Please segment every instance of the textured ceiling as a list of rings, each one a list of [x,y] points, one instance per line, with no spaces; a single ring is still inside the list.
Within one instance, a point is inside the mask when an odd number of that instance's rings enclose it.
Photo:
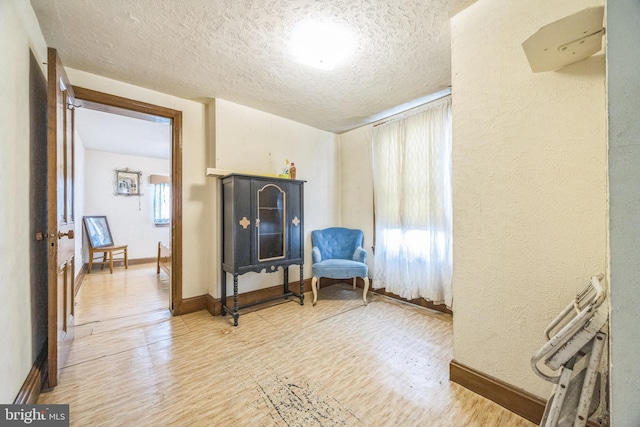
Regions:
[[[386,110],[443,89],[450,85],[450,38],[449,17],[455,5],[452,0],[108,0],[30,0],[48,45],[57,49],[66,66],[181,97],[197,100],[221,98],[333,132],[341,132],[371,122]],[[296,62],[290,50],[291,32],[296,23],[306,19],[330,20],[348,26],[358,35],[358,46],[352,58],[331,71],[317,70]]]

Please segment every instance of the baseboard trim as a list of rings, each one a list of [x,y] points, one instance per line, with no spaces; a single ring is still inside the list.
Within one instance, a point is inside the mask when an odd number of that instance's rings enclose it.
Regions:
[[[88,264],[84,263],[86,264],[83,264],[78,273],[78,274],[75,279],[74,284],[74,294],[77,295],[83,282],[88,270]]]
[[[221,300],[214,298],[209,294],[199,296],[183,299],[179,305],[174,306],[173,315],[177,316],[207,309],[211,315],[221,315]],[[238,295],[239,304],[242,305],[268,298],[275,297],[283,293],[283,284],[240,294]],[[305,279],[303,283],[304,287],[304,292],[311,292],[311,279]],[[289,283],[289,288],[299,293],[299,281]],[[233,304],[233,296],[227,298],[227,304]]]
[[[283,293],[283,284],[244,293],[238,295],[238,301],[239,305],[249,304],[253,302],[278,296]],[[221,300],[213,297],[207,294],[206,307],[211,314],[215,316],[221,315]],[[311,279],[303,279],[303,292],[311,292]],[[299,281],[294,282],[289,282],[289,289],[290,289],[297,293],[299,292]],[[233,296],[227,296],[227,306],[233,306]]]
[[[208,295],[205,295],[206,301],[206,308],[209,313],[213,316],[218,315],[220,314],[220,300],[218,299],[213,298],[210,294],[206,294]],[[216,308],[219,311],[216,315]]]
[[[47,372],[47,344],[45,343],[34,363],[15,399],[13,403],[22,405],[25,404],[36,404],[46,378]]]
[[[547,402],[539,397],[476,370],[452,360],[449,364],[449,379],[454,382],[490,400],[539,426],[544,412]],[[602,423],[591,419],[587,423],[587,427],[600,427],[608,425],[606,422]]]
[[[128,265],[136,265],[152,263],[157,264],[157,257],[149,257],[147,258],[137,258],[131,259],[131,258],[127,260]],[[120,258],[114,260],[114,267],[116,266],[120,267],[124,266],[124,260]],[[84,263],[81,270],[86,275],[88,271],[88,263]],[[101,269],[108,267],[108,263],[106,266]],[[98,267],[93,267],[96,268]]]
[[[173,315],[176,316],[186,314],[203,310],[207,308],[207,294],[199,296],[183,299],[179,305],[174,305]]]
[[[534,395],[500,380],[452,360],[450,363],[450,380],[496,403],[514,413],[538,425],[540,424],[545,410],[546,401]],[[608,424],[598,422],[590,419],[587,424],[588,427],[600,427]]]
[[[157,263],[157,257],[148,257],[150,258],[145,258],[129,259],[128,262],[129,265],[134,265],[152,263]],[[114,260],[114,266],[117,261],[118,260]],[[124,263],[122,262],[124,261],[120,260],[121,264]]]
[[[546,402],[538,397],[495,378],[452,360],[450,363],[450,380],[502,406],[520,416],[536,424],[539,424],[543,415]]]
[[[220,299],[213,298],[209,293],[198,297],[194,297],[183,301],[178,310],[174,310],[175,315],[185,314],[191,312],[207,309],[211,315],[217,316],[221,314],[221,303]],[[279,296],[282,292],[282,284],[249,292],[238,294],[239,305],[249,304],[253,302]],[[444,305],[435,305],[431,302],[423,299],[407,300],[381,289],[372,291],[386,296],[446,313],[453,313]],[[345,283],[349,285],[352,283],[351,279],[339,279],[321,278],[320,283],[320,288],[336,284]],[[303,280],[304,292],[311,292],[311,277]],[[297,292],[299,289],[299,281],[289,283],[289,288]],[[358,277],[356,286],[363,289],[364,283],[362,279]],[[227,306],[233,305],[233,297],[228,295],[227,300]]]
[[[385,288],[377,289],[373,289],[373,280],[370,278],[370,288],[369,292],[373,292],[382,295],[398,300],[434,310],[444,313],[453,315],[453,311],[444,304],[435,304],[431,301],[421,298],[409,300],[387,291]],[[319,282],[323,285],[322,287],[340,283],[353,284],[352,279],[338,279],[322,278]],[[364,280],[361,278],[356,278],[356,287],[360,288],[364,288]]]
[[[384,288],[372,290],[374,291],[372,292],[382,295],[395,299],[406,302],[440,312],[453,315],[453,311],[444,304],[435,304],[431,301],[427,300],[423,298],[419,298],[410,300],[403,298],[395,294],[388,292]]]

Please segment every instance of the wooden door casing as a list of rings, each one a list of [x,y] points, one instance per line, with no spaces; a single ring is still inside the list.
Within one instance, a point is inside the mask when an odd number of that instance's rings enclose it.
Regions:
[[[171,249],[170,310],[176,316],[192,310],[189,303],[183,303],[182,292],[182,161],[182,115],[181,111],[97,91],[81,87],[74,86],[75,100],[81,107],[107,112],[126,115],[130,117],[136,117],[140,114],[147,117],[154,116],[166,118],[171,121],[171,184],[172,191],[171,198]]]
[[[54,388],[57,384],[59,368],[64,365],[73,339],[74,309],[74,255],[75,251],[74,238],[74,208],[73,204],[74,180],[73,132],[74,122],[74,97],[73,90],[60,59],[55,49],[48,48],[48,91],[47,95],[48,111],[47,145],[48,149],[47,171],[48,187],[47,196],[48,244],[48,386]]]

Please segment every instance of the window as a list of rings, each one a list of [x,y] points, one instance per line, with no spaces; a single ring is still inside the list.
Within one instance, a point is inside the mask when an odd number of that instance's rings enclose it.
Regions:
[[[169,225],[171,217],[171,203],[170,184],[165,182],[161,183],[154,183],[154,205],[153,209],[154,223],[156,225]]]
[[[450,98],[433,102],[418,110],[400,115],[374,128],[373,137],[373,154],[375,218],[374,286],[408,299],[421,298],[451,306],[452,246],[451,154],[452,141],[451,102]]]

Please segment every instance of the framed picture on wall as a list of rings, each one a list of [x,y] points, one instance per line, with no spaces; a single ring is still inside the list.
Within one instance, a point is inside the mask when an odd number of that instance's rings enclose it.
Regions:
[[[116,188],[116,195],[140,195],[141,171],[132,171],[128,169],[124,169],[120,170],[116,169],[115,172],[116,176],[115,180]]]

